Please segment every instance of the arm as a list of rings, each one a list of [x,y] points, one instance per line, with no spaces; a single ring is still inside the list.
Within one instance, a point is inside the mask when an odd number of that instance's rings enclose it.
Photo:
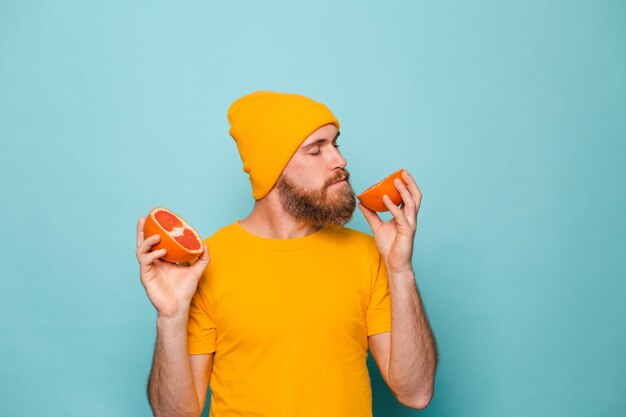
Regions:
[[[434,381],[437,364],[437,352],[435,340],[421,301],[412,272],[403,274],[389,274],[389,280],[392,315],[392,331],[390,337],[388,372],[389,383],[401,402],[414,408],[422,409],[427,407],[434,393]]]
[[[421,202],[422,194],[408,171],[404,170],[402,174],[402,180],[396,179],[394,184],[402,198],[402,207],[397,207],[387,195],[383,196],[383,202],[394,218],[384,223],[376,213],[359,204],[361,210],[372,229],[380,253],[384,259],[388,277],[391,302],[392,332],[369,339],[373,342],[372,353],[388,385],[402,404],[421,409],[428,405],[434,393],[434,380],[437,363],[436,345],[417,290],[412,264],[413,243],[417,225],[417,216]]]
[[[177,315],[170,317],[158,317],[157,322],[157,334],[152,367],[148,383],[148,399],[153,412],[156,417],[174,416],[191,416],[196,417],[201,414],[206,396],[206,384],[202,394],[195,385],[194,380],[202,381],[207,373],[206,367],[195,364],[195,374],[192,369],[192,363],[187,350],[187,331],[188,311],[182,311]]]
[[[206,244],[202,254],[192,266],[177,265],[160,260],[166,253],[165,249],[151,251],[151,247],[159,241],[159,234],[144,238],[144,230],[145,219],[140,217],[137,226],[137,246],[136,253],[140,268],[140,279],[151,302],[157,310],[157,333],[152,366],[148,382],[147,393],[149,402],[155,417],[191,416],[198,417],[202,411],[206,396],[206,392],[212,357],[208,359],[205,354],[191,359],[188,353],[188,323],[191,300],[196,291],[199,279],[210,260]]]
[[[212,369],[214,354],[214,352],[207,354],[193,354],[189,355],[190,359],[193,376],[198,398],[200,409],[203,410],[205,406],[210,377]]]
[[[405,285],[390,283],[390,292],[392,308],[392,332],[388,332],[369,336],[369,348],[383,378],[400,403],[408,407],[419,409],[426,408],[434,393],[434,380],[438,358],[437,353],[436,343],[414,282]]]

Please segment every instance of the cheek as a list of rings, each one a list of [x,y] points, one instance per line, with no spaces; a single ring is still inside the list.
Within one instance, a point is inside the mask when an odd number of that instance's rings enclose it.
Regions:
[[[306,188],[307,190],[314,191],[320,190],[325,187],[325,185],[324,181],[319,179],[320,178],[312,177],[311,174],[310,174],[305,177],[302,177],[298,178],[298,180],[302,186]]]
[[[292,160],[288,166],[284,169],[284,174],[294,182],[307,189],[320,189],[325,186],[325,182],[328,178],[324,176],[324,169],[317,165],[322,165],[320,161],[319,163],[300,161],[294,161]]]

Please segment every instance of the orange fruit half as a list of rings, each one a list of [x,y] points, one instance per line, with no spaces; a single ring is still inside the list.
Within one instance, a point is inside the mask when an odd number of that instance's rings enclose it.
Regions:
[[[406,186],[406,183],[402,177],[403,169],[400,169],[367,189],[357,196],[358,200],[367,208],[373,211],[380,212],[384,212],[389,211],[385,205],[382,198],[385,194],[389,196],[393,203],[397,206],[402,202],[402,199],[399,192],[394,185],[394,179],[399,178]]]
[[[161,207],[156,207],[150,211],[144,224],[144,237],[147,238],[158,233],[162,237],[156,245],[152,246],[151,251],[155,251],[163,248],[167,249],[166,256],[159,258],[165,261],[173,263],[187,262],[196,260],[203,253],[203,242],[199,234],[181,217],[175,214],[169,210]]]

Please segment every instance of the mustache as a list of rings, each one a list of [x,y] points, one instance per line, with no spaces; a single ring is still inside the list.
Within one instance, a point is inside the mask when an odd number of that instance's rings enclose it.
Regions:
[[[336,175],[332,178],[328,180],[326,185],[329,186],[336,182],[343,180],[349,181],[350,174],[347,170],[343,169],[339,171],[338,171]]]

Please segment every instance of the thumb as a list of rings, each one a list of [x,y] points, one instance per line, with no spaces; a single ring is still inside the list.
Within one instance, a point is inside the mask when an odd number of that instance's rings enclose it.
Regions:
[[[192,267],[193,268],[203,270],[205,269],[210,260],[210,257],[208,251],[208,246],[204,241],[203,243],[203,251],[200,256],[195,262]]]
[[[382,223],[382,221],[378,215],[373,211],[367,208],[361,203],[357,205],[362,212],[366,220],[370,226],[373,231],[378,229]]]

